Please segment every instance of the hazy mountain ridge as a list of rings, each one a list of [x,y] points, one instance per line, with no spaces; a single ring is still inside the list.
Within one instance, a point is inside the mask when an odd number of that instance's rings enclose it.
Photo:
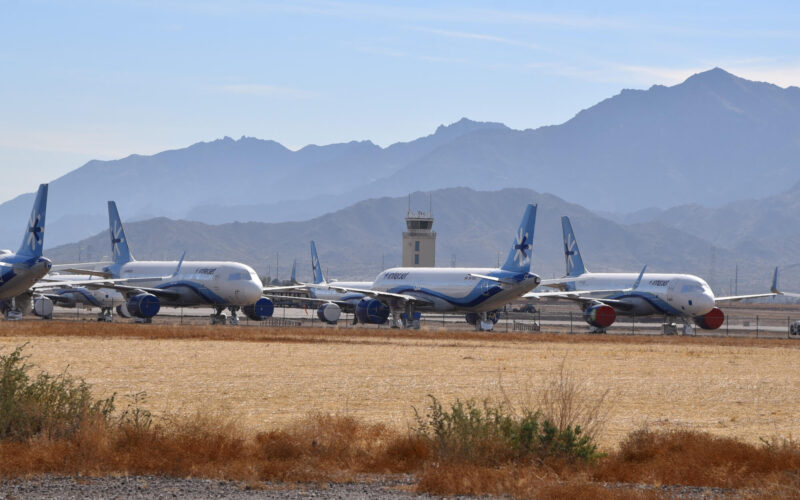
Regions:
[[[551,195],[524,189],[507,189],[491,192],[458,187],[432,192],[437,240],[437,266],[450,266],[454,255],[457,266],[493,266],[504,260],[525,204],[536,201],[539,207],[534,240],[534,271],[548,277],[561,275],[564,271],[560,216],[570,214],[588,268],[593,271],[621,271],[638,272],[645,263],[652,272],[690,272],[705,277],[718,289],[728,290],[735,265],[740,262],[740,291],[767,289],[772,266],[787,263],[760,257],[758,253],[741,254],[712,244],[705,240],[659,222],[625,226],[600,217],[584,208]],[[134,255],[139,259],[155,258],[177,260],[186,249],[188,259],[226,259],[243,261],[255,267],[260,273],[275,276],[275,262],[280,259],[280,277],[287,278],[292,259],[297,258],[299,277],[308,280],[310,273],[309,240],[316,240],[323,265],[334,278],[372,279],[384,267],[399,266],[402,234],[408,203],[408,197],[384,198],[361,201],[347,208],[306,221],[291,223],[231,223],[215,226],[189,221],[176,221],[164,218],[126,223],[126,232]],[[97,260],[109,254],[108,232],[104,231],[85,241],[50,249],[45,253],[58,262],[75,262],[80,254],[83,260]],[[427,194],[414,193],[411,208],[428,208]],[[798,279],[796,268],[785,276],[786,280]],[[124,221],[126,207],[120,206]]]
[[[581,112],[563,124],[519,131],[497,123],[478,123],[466,119],[439,128],[432,135],[382,148],[368,141],[306,147],[294,152],[273,141],[244,137],[238,140],[226,138],[147,156],[133,155],[116,161],[92,161],[51,183],[47,238],[51,245],[71,241],[93,233],[104,226],[105,201],[112,198],[127,208],[129,220],[163,216],[194,219],[205,222],[305,220],[348,206],[360,200],[458,186],[486,189],[527,187],[555,194],[594,209],[621,212],[653,206],[663,209],[692,202],[716,207],[735,199],[769,196],[800,180],[796,167],[800,152],[800,89],[744,80],[717,68],[692,76],[683,83],[669,87],[656,85],[647,90],[625,90]],[[18,239],[15,220],[21,228],[29,212],[32,195],[25,195],[0,205],[0,217],[8,223],[0,227],[0,246],[14,246]]]

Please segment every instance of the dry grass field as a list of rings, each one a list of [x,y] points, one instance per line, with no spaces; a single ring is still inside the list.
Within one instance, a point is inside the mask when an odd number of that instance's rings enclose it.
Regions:
[[[87,379],[97,396],[124,395],[146,391],[148,407],[158,415],[190,415],[200,410],[232,416],[246,428],[262,430],[285,425],[311,413],[333,413],[405,428],[413,418],[412,406],[425,407],[428,393],[446,402],[459,398],[507,400],[517,405],[533,403],[543,381],[563,363],[570,373],[586,382],[589,391],[598,394],[609,391],[607,423],[599,444],[610,450],[628,433],[645,425],[653,429],[676,426],[756,442],[763,437],[800,436],[800,341],[699,339],[676,337],[636,338],[612,336],[578,336],[479,334],[452,334],[444,332],[394,332],[353,329],[277,329],[74,323],[27,321],[0,324],[0,353],[28,341],[31,361],[44,370],[57,373],[68,363],[70,373]]]

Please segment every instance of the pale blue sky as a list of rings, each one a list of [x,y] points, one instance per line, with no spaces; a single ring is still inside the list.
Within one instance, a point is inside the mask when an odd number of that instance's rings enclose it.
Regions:
[[[560,123],[623,88],[646,88],[653,84],[676,84],[694,73],[718,66],[745,78],[772,82],[781,86],[800,85],[800,5],[795,2],[662,2],[655,6],[647,2],[455,2],[201,1],[72,1],[0,0],[0,202],[36,188],[37,183],[50,181],[92,159],[116,159],[133,153],[148,154],[227,136],[273,139],[293,149],[306,145],[368,139],[383,146],[432,133],[438,125],[463,118],[499,122],[521,129]]]

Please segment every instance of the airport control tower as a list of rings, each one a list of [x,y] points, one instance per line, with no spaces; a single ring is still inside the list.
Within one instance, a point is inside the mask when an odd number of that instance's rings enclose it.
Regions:
[[[433,220],[432,210],[429,204],[429,212],[420,211],[412,212],[411,207],[411,198],[409,194],[409,207],[406,219],[407,231],[403,233],[402,254],[402,267],[435,267],[436,232],[432,231]]]

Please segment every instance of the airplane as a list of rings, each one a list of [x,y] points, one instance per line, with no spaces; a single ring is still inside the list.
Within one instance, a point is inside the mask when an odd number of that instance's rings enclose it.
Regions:
[[[335,282],[315,285],[344,293],[360,293],[364,295],[357,303],[355,309],[356,316],[361,323],[384,324],[392,315],[392,327],[419,328],[420,311],[443,312],[463,312],[468,323],[483,331],[491,331],[499,318],[498,313],[505,305],[536,287],[541,280],[537,275],[530,273],[531,254],[537,206],[529,203],[526,208],[505,262],[500,268],[429,268],[421,267],[393,268],[382,271],[368,287],[354,287]]]
[[[86,270],[71,268],[64,270],[72,273],[113,279],[109,281],[100,281],[95,285],[84,283],[86,287],[109,288],[122,292],[126,300],[115,308],[120,316],[127,318],[133,317],[135,321],[148,323],[159,311],[162,304],[171,307],[214,307],[215,313],[210,316],[211,324],[240,324],[237,313],[240,309],[249,318],[255,321],[261,321],[273,315],[274,306],[271,300],[262,296],[264,289],[258,276],[251,267],[241,263],[225,261],[167,261],[136,261],[131,252],[115,202],[108,201],[110,239],[113,261],[101,271]],[[230,319],[223,312],[226,308],[230,313]]]
[[[109,280],[103,280],[87,275],[75,275],[55,274],[51,273],[41,280],[34,288],[38,295],[34,300],[34,313],[44,318],[52,317],[52,305],[68,308],[74,308],[80,305],[100,308],[96,321],[105,322],[113,322],[113,317],[112,313],[115,307],[120,306],[126,302],[124,295],[119,291],[112,288],[90,286]],[[49,300],[51,305],[45,305],[44,300]]]
[[[291,281],[298,285],[283,287],[284,289],[303,290],[309,295],[304,297],[295,297],[280,295],[270,296],[275,299],[286,300],[303,303],[320,304],[317,310],[317,316],[323,322],[329,324],[336,324],[341,316],[342,311],[354,312],[357,305],[364,297],[363,293],[344,292],[326,287],[330,283],[334,283],[339,286],[362,288],[368,288],[372,286],[372,281],[362,281],[358,282],[352,281],[329,281],[324,277],[314,241],[311,242],[312,283],[300,283],[296,281],[294,265]],[[354,324],[358,323],[358,319],[354,314]]]
[[[29,310],[32,296],[31,287],[51,270],[52,264],[50,260],[42,256],[48,188],[48,184],[40,184],[20,248],[15,254],[9,250],[0,250],[0,307],[6,319],[13,320],[21,319],[24,310]]]
[[[566,277],[542,280],[540,285],[561,290],[556,292],[532,292],[525,294],[522,298],[539,299],[552,298],[574,300],[582,306],[584,319],[590,326],[590,333],[604,333],[614,322],[618,315],[636,316],[663,315],[674,328],[670,319],[682,319],[684,335],[690,333],[692,321],[702,329],[711,330],[719,328],[725,321],[724,313],[715,305],[720,302],[772,296],[780,294],[777,289],[777,268],[774,275],[771,293],[716,297],[707,283],[698,276],[687,274],[645,274],[647,265],[638,273],[591,273],[585,267],[569,217],[561,217],[566,271]]]

